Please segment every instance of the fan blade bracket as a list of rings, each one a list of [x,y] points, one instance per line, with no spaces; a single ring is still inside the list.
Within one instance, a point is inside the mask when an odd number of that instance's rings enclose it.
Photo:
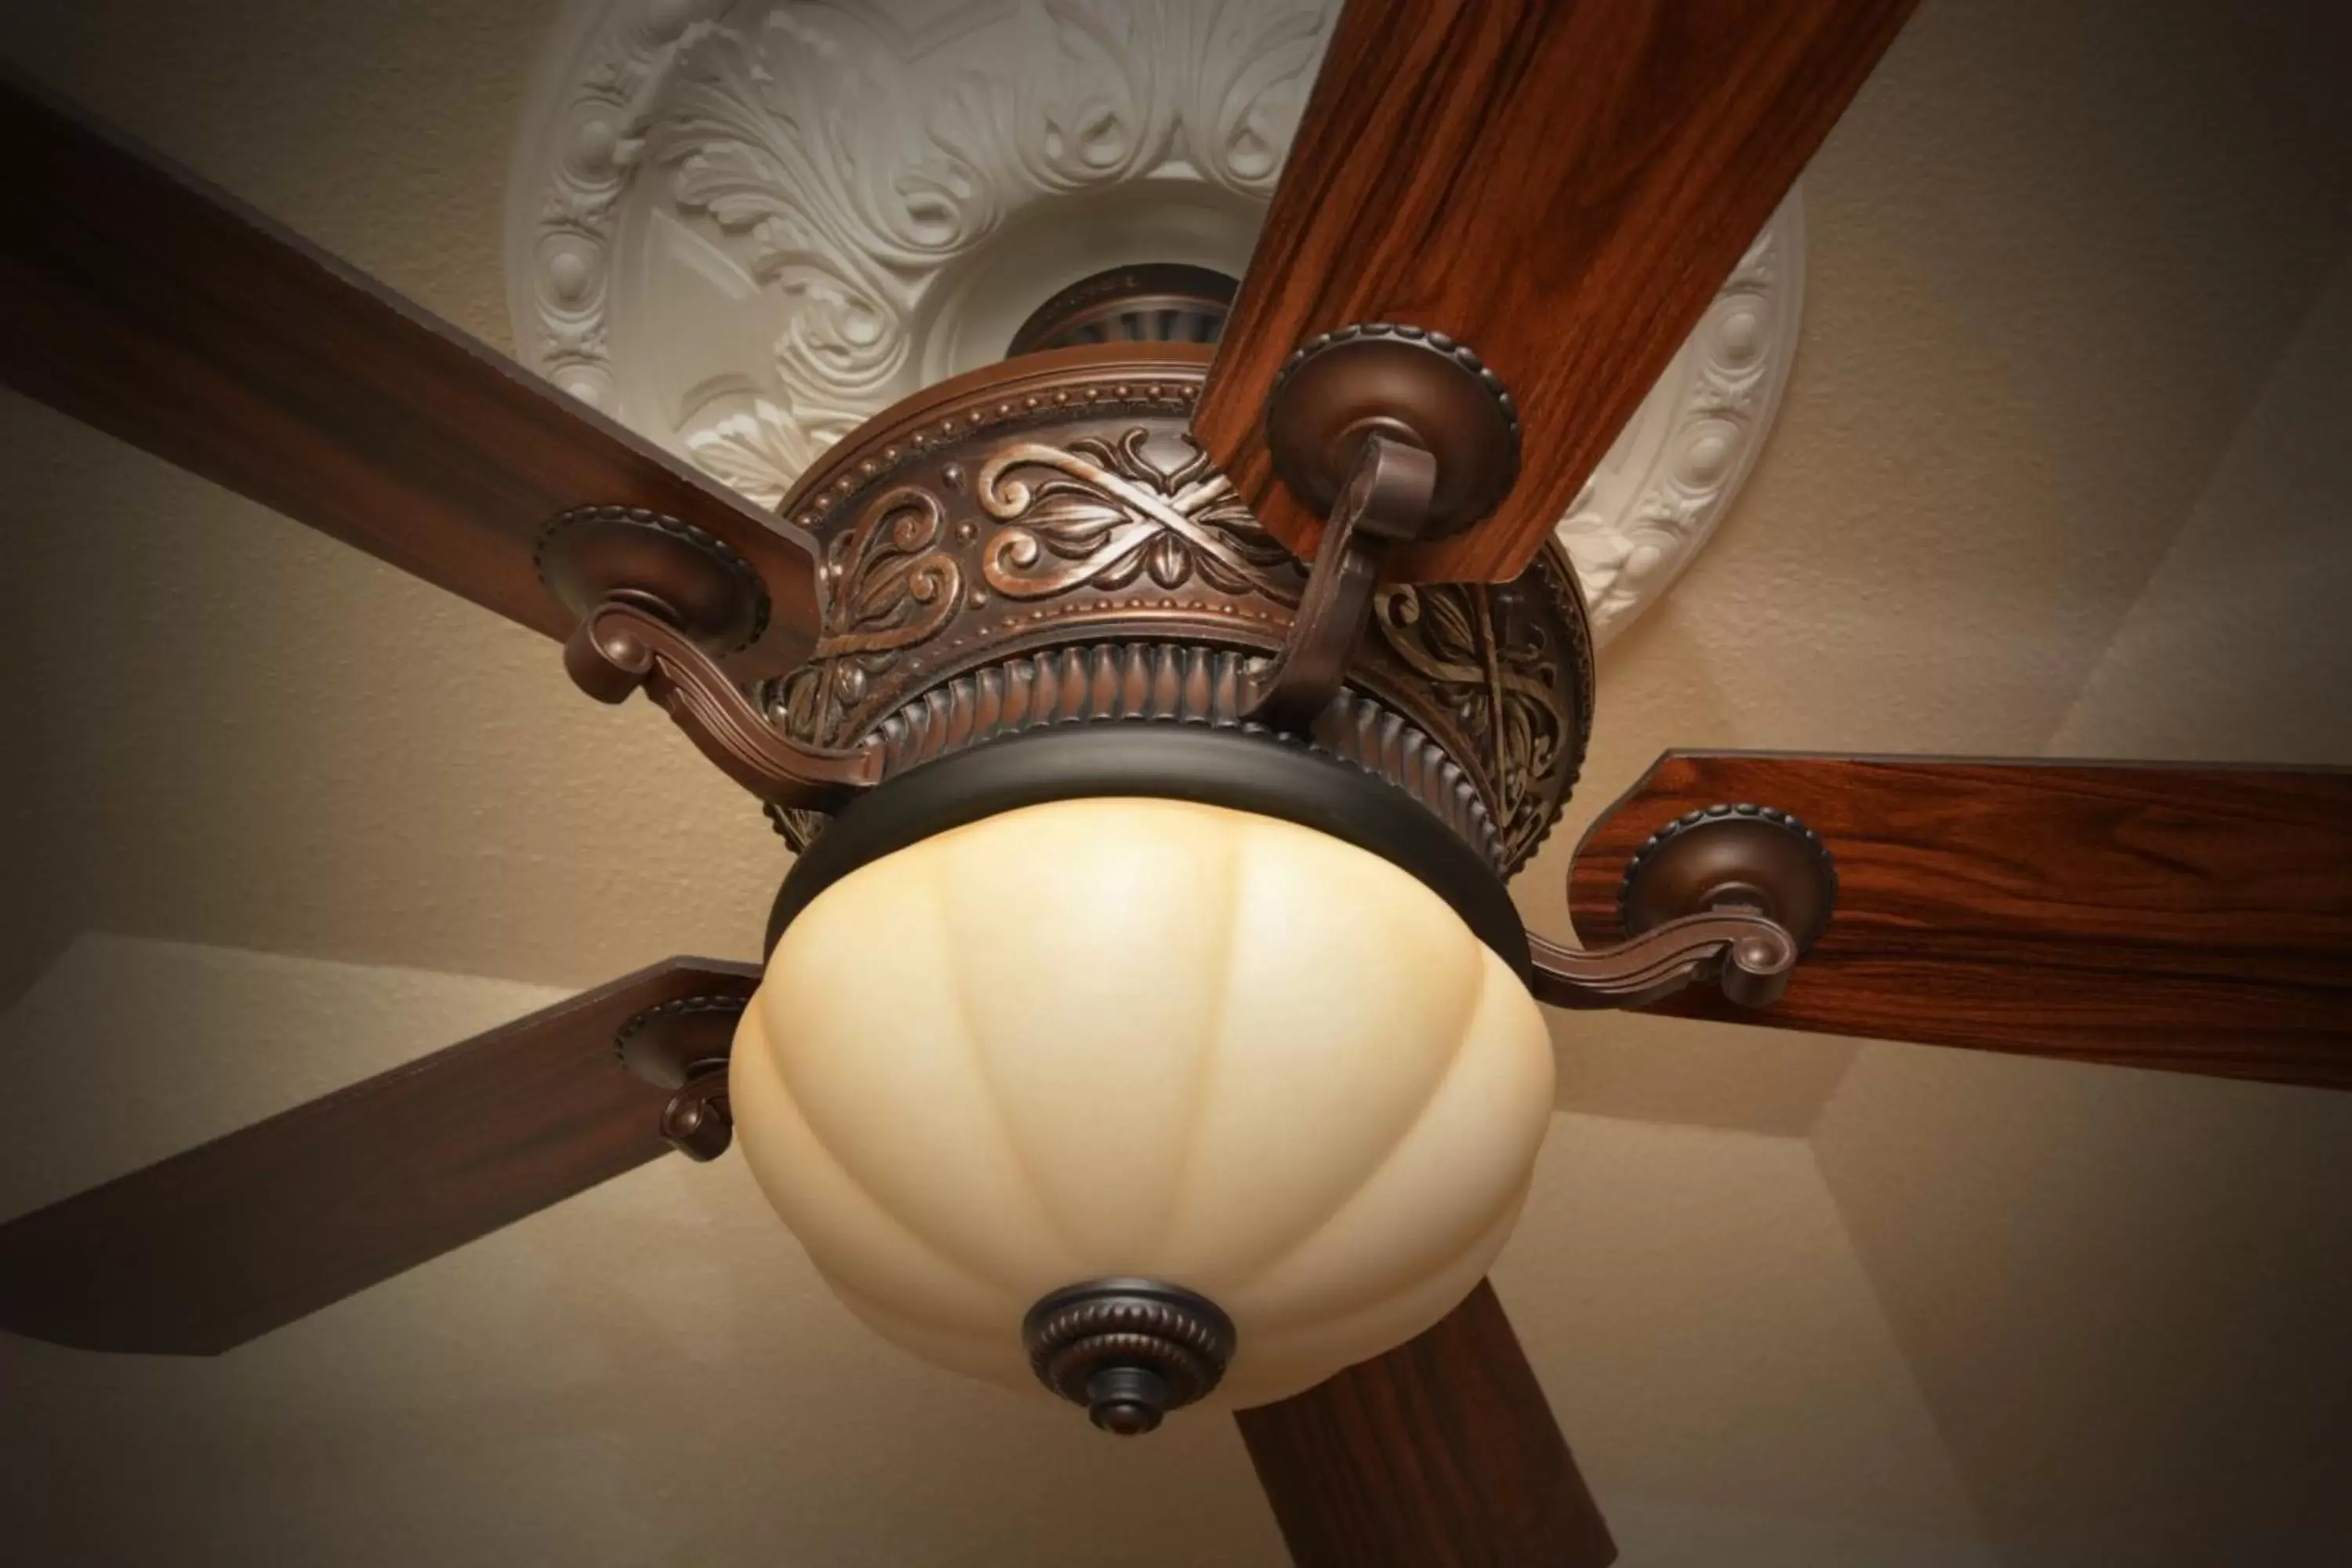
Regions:
[[[699,1163],[716,1160],[731,1147],[733,1127],[727,1077],[724,1068],[700,1075],[677,1092],[665,1106],[659,1121],[660,1134],[677,1150]]]
[[[714,658],[723,658],[751,646],[765,633],[772,607],[765,581],[745,557],[713,532],[668,515],[637,506],[597,505],[568,510],[550,521],[535,543],[533,562],[542,585],[577,620],[584,620],[610,599],[638,605],[677,628]]]
[[[563,663],[577,687],[599,701],[616,705],[642,688],[711,763],[761,802],[784,808],[838,809],[852,795],[879,782],[880,753],[874,746],[835,751],[810,746],[790,736],[771,721],[694,637],[655,607],[621,593],[591,609],[564,644]]]
[[[1618,918],[1628,940],[1610,948],[1569,949],[1529,933],[1535,995],[1548,1005],[1571,1009],[1638,1008],[1660,1002],[1695,984],[1712,981],[1727,1001],[1746,1010],[1769,1006],[1785,994],[1795,963],[1820,940],[1833,913],[1839,887],[1834,858],[1817,833],[1791,813],[1747,803],[1714,805],[1685,813],[1658,828],[1631,858],[1618,885]]]
[[[1619,918],[1626,933],[1636,937],[1695,915],[1745,910],[1762,916],[1794,938],[1799,954],[1811,949],[1826,930],[1836,907],[1838,879],[1834,857],[1817,833],[1793,814],[1753,803],[1717,804],[1685,813],[1655,830],[1629,860],[1618,888]]]
[[[1712,981],[1728,1000],[1744,1008],[1764,1007],[1780,999],[1802,949],[1793,932],[1752,908],[1726,907],[1690,914],[1643,932],[1613,947],[1588,950],[1569,949],[1529,933],[1532,992],[1540,1003],[1567,1009],[1638,1008],[1659,1002],[1693,984]]]
[[[1744,752],[1670,752],[1589,830],[1570,873],[1570,912],[1585,942],[1614,942],[1669,878],[1671,862],[1651,864],[1687,822],[1718,816],[1721,800],[1770,801],[1798,810],[1836,850],[1837,910],[1773,1007],[1751,1014],[1697,989],[1659,1004],[1664,1013],[1821,1033],[2312,1087],[2352,1089],[2352,770],[2265,765]]]
[[[1435,540],[1458,534],[1495,510],[1515,485],[1519,467],[1520,426],[1516,405],[1499,377],[1472,349],[1442,332],[1391,322],[1349,324],[1309,340],[1286,359],[1267,397],[1265,433],[1273,468],[1291,493],[1318,518],[1329,516],[1350,489],[1373,436],[1427,453],[1434,468],[1429,495],[1400,542]],[[1297,512],[1270,508],[1265,524],[1303,558],[1313,554],[1318,539],[1297,529]]]
[[[730,991],[693,994],[666,1001],[632,1016],[615,1035],[616,1055],[633,1075],[656,1088],[673,1090],[657,1121],[661,1136],[687,1157],[704,1163],[716,1159],[731,1146],[732,1119],[727,1092],[734,1032],[750,996]]]
[[[1373,431],[1356,442],[1353,469],[1316,547],[1306,584],[1282,647],[1271,665],[1254,675],[1244,718],[1303,735],[1338,696],[1344,683],[1347,668],[1369,621],[1381,563],[1391,544],[1417,536],[1425,522],[1436,477],[1435,462],[1426,450],[1383,431]]]
[[[734,1032],[749,1002],[748,992],[729,991],[698,992],[657,1004],[633,1015],[615,1034],[614,1047],[618,1058],[633,1076],[656,1089],[677,1090],[707,1073],[725,1070],[730,1059]]]

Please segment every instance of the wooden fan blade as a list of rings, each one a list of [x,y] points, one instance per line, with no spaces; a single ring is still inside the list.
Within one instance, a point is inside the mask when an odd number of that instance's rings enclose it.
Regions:
[[[585,505],[642,507],[705,531],[734,548],[764,579],[772,605],[766,635],[730,662],[744,674],[776,672],[800,661],[816,635],[812,543],[801,533],[538,377],[203,182],[31,88],[0,74],[0,135],[21,153],[11,184],[13,216],[0,230],[0,380],[73,416],[553,638],[568,636],[575,620],[541,584],[532,557],[541,532],[559,513]]]
[[[1236,1413],[1237,1423],[1294,1559],[1303,1568],[1601,1568],[1616,1560],[1615,1547],[1492,1288],[1484,1282],[1451,1314],[1414,1340],[1291,1398]]]
[[[686,996],[750,994],[760,972],[751,966],[681,957],[650,967],[499,1028],[0,1226],[0,1330],[93,1351],[215,1355],[657,1157],[670,1150],[657,1130],[666,1093],[632,1076],[617,1059],[615,1033],[641,1010]]]
[[[1267,396],[1286,357],[1309,337],[1349,324],[1391,322],[1449,333],[1484,358],[1515,396],[1524,435],[1517,485],[1496,513],[1462,535],[1392,557],[1395,575],[1428,580],[1508,580],[1529,563],[1898,30],[1916,0],[1356,0],[1338,23],[1198,409],[1196,432],[1269,529],[1307,559],[1320,523],[1276,482],[1262,433]]]
[[[1669,753],[1587,834],[1570,874],[1570,904],[1580,933],[1589,944],[1616,940],[1618,888],[1629,858],[1656,829],[1691,810],[1745,801],[1790,811],[1817,831],[1835,857],[1840,886],[1835,912],[1819,944],[1800,962],[1780,1003],[1753,1012],[1687,992],[1658,1010],[1752,1024],[2321,1087],[2352,1088],[2352,772],[2289,769],[1682,752]]]

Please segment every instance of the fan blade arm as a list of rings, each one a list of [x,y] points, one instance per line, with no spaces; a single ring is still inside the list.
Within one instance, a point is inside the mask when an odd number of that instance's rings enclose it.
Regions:
[[[1639,1008],[1652,1005],[1695,984],[1713,982],[1727,999],[1746,1009],[1768,1006],[1785,992],[1788,978],[1801,953],[1796,940],[1784,927],[1763,916],[1746,911],[1722,910],[1690,915],[1631,938],[1615,947],[1595,950],[1570,949],[1530,932],[1527,935],[1532,962],[1531,990],[1538,1002],[1564,1009]]]
[[[631,1076],[615,1051],[618,1033],[647,1010],[696,998],[748,998],[759,977],[753,965],[673,958],[496,1029],[0,1225],[0,1330],[79,1349],[160,1354],[215,1355],[670,1152],[660,1130],[667,1091]]]
[[[1663,1001],[1657,1011],[1768,1026],[2322,1088],[2352,1089],[2352,772],[2339,769],[1922,757],[1669,752],[1588,831],[1570,873],[1570,914],[1588,945],[1617,940],[1625,869],[1656,833],[1687,815],[1740,802],[1774,807],[1803,819],[1835,858],[1839,886],[1835,911],[1774,1006],[1752,1013],[1696,990]]]

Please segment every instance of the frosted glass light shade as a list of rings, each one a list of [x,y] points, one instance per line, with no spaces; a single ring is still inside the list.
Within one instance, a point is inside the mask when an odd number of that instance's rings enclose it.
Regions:
[[[1510,969],[1424,884],[1375,854],[1291,823],[1187,802],[1126,798],[1059,801],[994,816],[875,860],[826,889],[786,928],[735,1038],[730,1093],[739,1143],[760,1185],[844,1302],[878,1332],[930,1362],[1037,1393],[1020,1340],[1024,1312],[1055,1289],[1111,1276],[1150,1277],[1210,1298],[1234,1320],[1239,1348],[1213,1404],[1243,1406],[1288,1395],[1412,1336],[1451,1310],[1485,1273],[1516,1219],[1553,1105],[1553,1056],[1537,1005]]]

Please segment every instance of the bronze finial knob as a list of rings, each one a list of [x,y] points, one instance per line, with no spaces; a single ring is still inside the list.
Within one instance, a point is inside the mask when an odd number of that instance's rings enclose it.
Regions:
[[[1095,1426],[1120,1436],[1156,1430],[1167,1412],[1195,1402],[1215,1389],[1236,1347],[1232,1321],[1212,1302],[1188,1290],[1145,1279],[1111,1279],[1066,1287],[1042,1299],[1025,1315],[1023,1332],[1033,1369],[1042,1383],[1066,1400],[1086,1406]]]

